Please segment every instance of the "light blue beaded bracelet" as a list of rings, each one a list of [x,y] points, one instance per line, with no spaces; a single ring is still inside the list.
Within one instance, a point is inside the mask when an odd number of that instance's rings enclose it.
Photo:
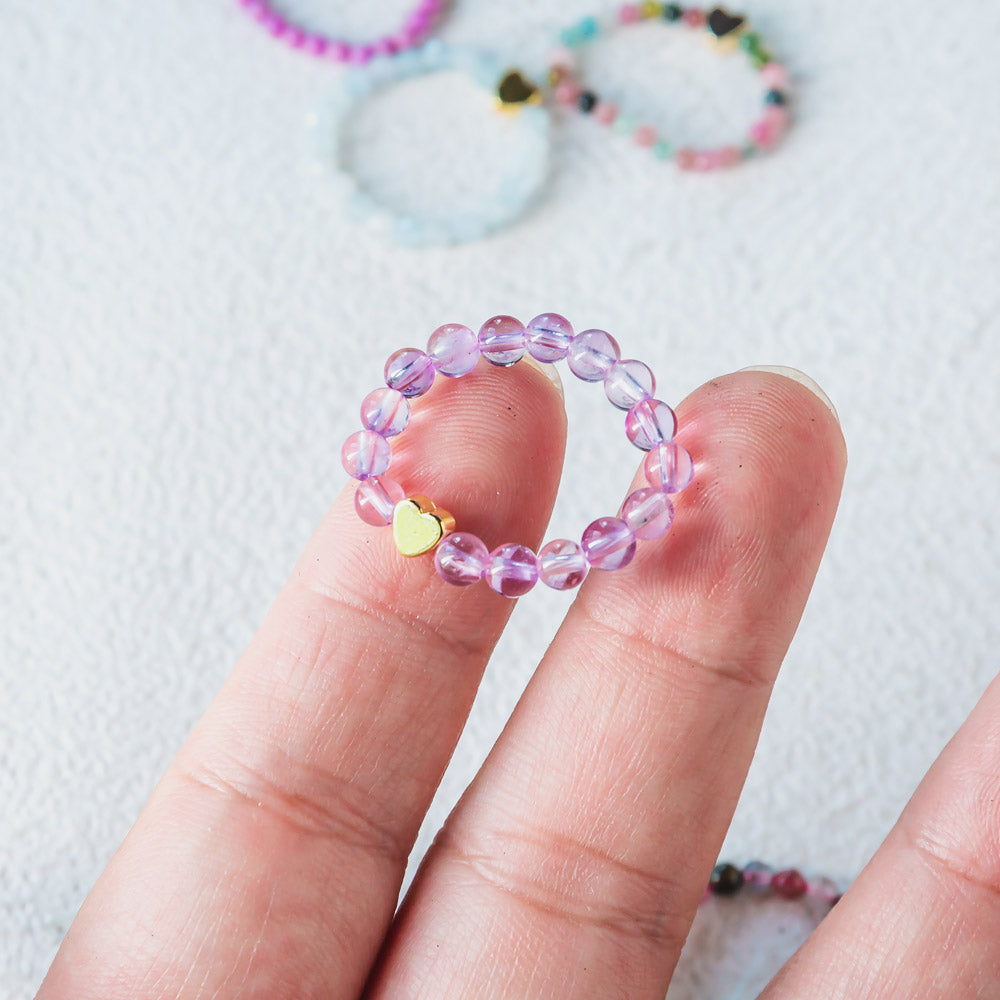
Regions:
[[[347,74],[339,99],[332,103],[324,114],[311,119],[319,165],[326,170],[333,166],[339,195],[347,202],[354,214],[376,230],[409,247],[455,244],[477,240],[505,227],[527,212],[538,198],[548,178],[550,154],[550,116],[532,91],[513,101],[500,98],[500,108],[518,110],[522,143],[510,150],[510,168],[495,189],[484,192],[479,209],[448,219],[426,218],[394,208],[365,188],[352,171],[347,154],[344,125],[363,103],[377,93],[415,77],[449,71],[461,72],[496,96],[507,79],[501,66],[487,54],[473,49],[448,46],[433,39],[422,46],[399,54],[396,58],[353,69]]]

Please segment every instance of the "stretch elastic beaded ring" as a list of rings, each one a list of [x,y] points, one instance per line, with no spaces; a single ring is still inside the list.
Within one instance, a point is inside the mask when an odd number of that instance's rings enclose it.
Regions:
[[[391,56],[419,45],[430,34],[443,10],[443,0],[420,0],[396,32],[379,37],[370,42],[355,43],[333,38],[317,32],[310,31],[296,24],[284,15],[268,0],[237,0],[238,4],[274,37],[295,49],[309,53],[321,59],[363,66],[378,56]]]
[[[674,511],[670,496],[689,486],[695,469],[690,454],[673,440],[678,425],[672,407],[654,398],[655,378],[643,362],[621,358],[619,346],[608,332],[592,329],[575,335],[569,321],[554,312],[536,316],[526,326],[512,316],[493,316],[477,332],[460,324],[443,325],[432,333],[425,351],[408,347],[394,353],[385,364],[385,386],[371,391],[360,406],[363,428],[346,439],[341,457],[347,474],[360,481],[355,494],[356,511],[366,523],[392,527],[397,549],[410,558],[434,551],[435,566],[442,580],[465,587],[482,579],[497,592],[512,599],[529,592],[539,580],[555,590],[570,590],[581,584],[591,569],[614,570],[627,566],[635,555],[637,542],[663,537],[672,526]],[[438,375],[456,379],[471,372],[482,358],[499,368],[514,365],[528,353],[542,364],[567,359],[570,370],[583,381],[601,383],[611,404],[625,412],[625,434],[646,456],[644,467],[648,485],[629,494],[617,515],[597,518],[585,529],[580,544],[564,538],[550,542],[537,553],[518,543],[504,543],[490,552],[484,542],[468,532],[456,532],[453,516],[422,495],[407,495],[400,484],[387,476],[392,457],[387,438],[403,433],[410,419],[410,400],[428,392]]]
[[[505,150],[511,168],[495,190],[484,192],[480,209],[449,219],[430,219],[400,212],[382,202],[360,185],[347,164],[344,146],[344,123],[360,104],[378,92],[410,78],[450,70],[466,74],[495,97],[508,78],[494,58],[477,50],[447,46],[435,39],[420,47],[400,54],[397,58],[354,70],[346,76],[341,99],[330,106],[328,115],[311,119],[317,135],[318,158],[322,168],[334,163],[345,196],[359,218],[403,245],[411,247],[460,243],[479,239],[508,225],[526,212],[543,189],[549,172],[550,117],[532,92],[522,100],[506,102],[499,98],[500,106],[518,109],[523,147]]]
[[[750,30],[745,18],[719,7],[709,10],[669,3],[625,3],[617,13],[606,19],[587,17],[561,34],[562,47],[549,55],[549,83],[554,89],[556,101],[564,106],[573,107],[620,133],[630,135],[638,145],[650,149],[658,159],[671,160],[681,169],[691,171],[710,171],[735,165],[775,146],[786,132],[789,123],[788,100],[788,75],[784,67],[775,61],[757,33]],[[723,49],[740,48],[759,73],[764,84],[763,115],[751,125],[744,142],[711,149],[678,148],[661,136],[654,126],[640,122],[620,110],[617,104],[603,99],[584,85],[576,65],[576,51],[618,27],[653,20],[677,23],[704,32]]]

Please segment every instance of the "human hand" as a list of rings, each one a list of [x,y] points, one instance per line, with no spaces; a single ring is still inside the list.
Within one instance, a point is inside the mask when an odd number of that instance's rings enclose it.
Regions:
[[[803,609],[836,509],[845,466],[844,442],[833,414],[814,393],[781,375],[747,371],[708,383],[680,406],[680,439],[697,458],[696,482],[678,498],[676,524],[667,539],[644,545],[627,571],[591,574],[492,753],[433,845],[398,915],[393,915],[407,856],[469,711],[480,677],[513,605],[481,585],[465,591],[442,585],[429,558],[401,560],[388,536],[355,517],[350,487],[336,501],[246,652],[165,776],[81,910],[39,992],[39,1000],[397,998],[662,998],[739,796],[775,677]],[[984,982],[996,984],[1000,934],[999,690],[995,686],[936,766],[870,867],[764,995],[769,999],[981,996]],[[564,449],[565,417],[558,393],[536,368],[521,363],[505,373],[484,365],[457,384],[442,380],[416,405],[411,429],[395,449],[394,473],[449,506],[461,526],[493,544],[512,538],[537,544],[554,501]]]

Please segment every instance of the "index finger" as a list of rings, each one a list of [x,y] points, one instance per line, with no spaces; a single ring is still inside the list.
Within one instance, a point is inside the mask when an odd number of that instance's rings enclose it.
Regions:
[[[407,855],[466,718],[485,664],[513,606],[484,585],[463,593],[438,581],[431,559],[403,560],[385,530],[371,528],[356,517],[350,486],[327,516],[240,662],[174,762],[73,924],[39,995],[40,1000],[122,997],[222,998],[353,997],[359,993],[395,908]],[[458,385],[443,379],[415,406],[413,425],[396,453],[391,473],[405,485],[416,484],[453,512],[463,527],[495,545],[513,538],[535,546],[548,519],[562,464],[566,421],[559,393],[540,369],[522,363],[505,373],[483,363]]]

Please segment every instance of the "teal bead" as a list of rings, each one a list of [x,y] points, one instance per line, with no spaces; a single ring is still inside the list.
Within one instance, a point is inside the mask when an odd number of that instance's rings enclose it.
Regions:
[[[579,23],[578,32],[583,39],[592,39],[597,37],[599,33],[599,25],[597,19],[593,17],[586,17]]]
[[[637,126],[636,120],[628,115],[620,114],[614,123],[613,128],[616,133],[623,134],[629,134],[634,131]]]
[[[663,160],[669,160],[673,151],[671,146],[667,141],[660,140],[655,143],[653,147],[654,156],[658,159]]]

